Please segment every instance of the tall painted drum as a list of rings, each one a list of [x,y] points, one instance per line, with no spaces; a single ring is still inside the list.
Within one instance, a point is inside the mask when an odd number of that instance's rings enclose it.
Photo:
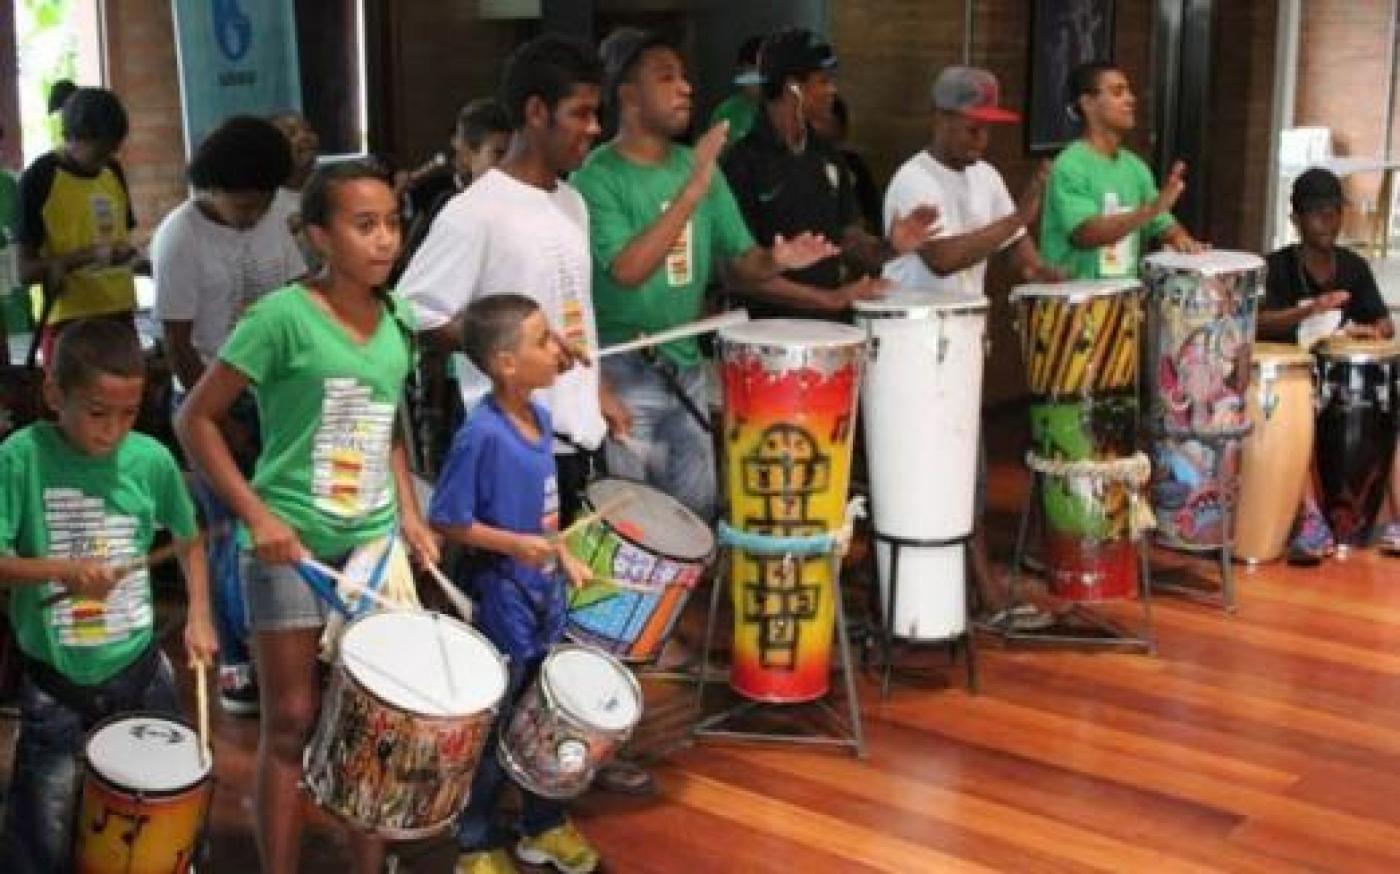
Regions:
[[[1132,597],[1137,591],[1138,567],[1130,523],[1131,488],[1122,477],[1108,475],[1108,466],[1134,454],[1137,438],[1138,335],[1141,318],[1140,286],[1133,281],[1113,280],[1021,285],[1012,292],[1031,401],[1030,416],[1031,451],[1041,472],[1041,507],[1045,521],[1045,567],[1051,591],[1069,601],[1098,601]],[[1104,465],[1103,472],[1061,473],[1055,469],[1073,464]]]
[[[855,304],[855,321],[870,337],[870,355],[863,382],[864,430],[875,530],[882,535],[917,541],[947,540],[968,535],[974,526],[981,398],[988,299],[928,291],[898,290],[884,298]],[[966,575],[965,544],[937,547],[901,546],[893,627],[895,635],[916,641],[952,638],[966,631]],[[883,609],[889,612],[892,546],[881,539],[875,546]]]
[[[1364,546],[1374,523],[1389,480],[1400,419],[1400,345],[1391,341],[1362,341],[1337,338],[1324,341],[1313,349],[1317,359],[1319,406],[1316,439],[1316,455],[1321,507],[1339,545]]]
[[[1161,252],[1144,258],[1142,274],[1149,293],[1148,373],[1151,379],[1149,424],[1153,434],[1153,508],[1157,516],[1159,541],[1185,549],[1217,549],[1233,542],[1233,532],[1224,525],[1238,502],[1241,441],[1250,428],[1248,397],[1251,351],[1258,300],[1263,291],[1264,260],[1250,253],[1219,250],[1196,254]]]
[[[1235,524],[1235,556],[1251,564],[1275,560],[1281,556],[1310,472],[1314,437],[1313,364],[1311,356],[1290,344],[1258,343],[1253,346],[1248,412],[1253,428],[1243,442],[1240,495]]]
[[[821,535],[843,525],[850,477],[853,427],[866,345],[864,330],[823,321],[775,319],[758,320],[720,330],[719,343],[724,402],[723,435],[731,527],[748,533],[774,537]],[[828,691],[835,608],[831,562],[825,554],[794,557],[759,555],[739,548],[731,549],[735,630],[730,683],[737,692],[756,701],[797,703],[821,698]]]

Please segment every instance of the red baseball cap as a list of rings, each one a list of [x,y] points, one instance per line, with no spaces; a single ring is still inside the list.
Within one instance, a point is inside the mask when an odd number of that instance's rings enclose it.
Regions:
[[[977,121],[989,123],[1018,123],[1022,120],[1019,114],[999,106],[999,82],[994,74],[984,69],[964,66],[951,66],[944,69],[934,82],[931,90],[932,102],[936,109],[959,113]]]

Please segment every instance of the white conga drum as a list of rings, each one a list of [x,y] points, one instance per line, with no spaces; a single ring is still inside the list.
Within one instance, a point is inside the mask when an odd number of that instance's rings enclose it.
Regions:
[[[1269,562],[1280,557],[1307,483],[1312,455],[1315,425],[1312,356],[1290,344],[1258,343],[1253,348],[1247,411],[1254,427],[1243,443],[1240,499],[1235,530],[1235,555],[1248,563]]]
[[[912,640],[935,640],[958,636],[966,630],[966,543],[943,546],[899,545],[896,603],[890,604],[893,546],[887,537],[909,542],[948,540],[968,536],[974,525],[980,414],[988,300],[984,297],[920,290],[898,290],[882,299],[856,303],[854,320],[870,336],[870,353],[862,384],[862,401],[881,601],[887,616],[892,609],[894,635]]]

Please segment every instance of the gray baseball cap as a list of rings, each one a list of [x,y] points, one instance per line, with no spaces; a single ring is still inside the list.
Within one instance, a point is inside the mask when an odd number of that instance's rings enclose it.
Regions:
[[[959,113],[973,120],[990,123],[1017,123],[1022,120],[1019,114],[999,106],[1000,87],[996,76],[988,70],[964,66],[949,66],[940,72],[932,85],[931,94],[933,104],[936,109]]]

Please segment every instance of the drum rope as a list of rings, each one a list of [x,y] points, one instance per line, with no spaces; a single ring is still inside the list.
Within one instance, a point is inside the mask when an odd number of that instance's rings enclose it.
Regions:
[[[855,519],[866,517],[865,496],[853,496],[847,504],[843,522],[839,528],[812,535],[771,535],[734,528],[722,520],[717,524],[718,542],[724,546],[734,547],[755,555],[780,555],[790,562],[794,556],[804,557],[834,553],[843,557],[847,551],[853,534]]]
[[[1101,482],[1118,482],[1126,486],[1129,500],[1129,528],[1134,538],[1157,527],[1156,518],[1142,490],[1151,478],[1151,464],[1145,453],[1137,452],[1132,455],[1113,459],[1070,461],[1048,458],[1028,450],[1025,459],[1028,468],[1039,474],[1071,478],[1091,479]]]

